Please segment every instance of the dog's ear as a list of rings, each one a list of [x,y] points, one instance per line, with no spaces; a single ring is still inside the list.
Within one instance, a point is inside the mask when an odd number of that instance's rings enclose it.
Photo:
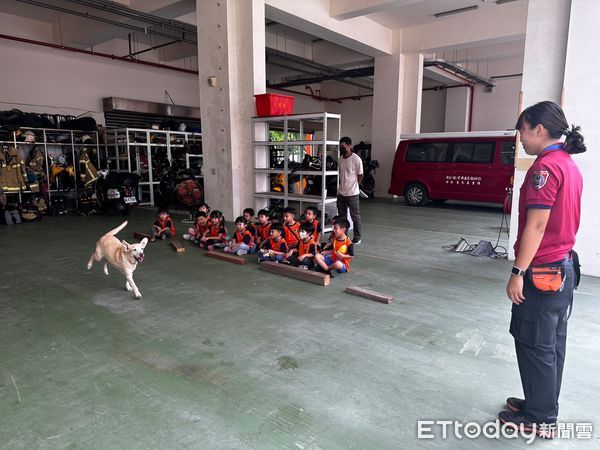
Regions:
[[[124,240],[121,241],[123,247],[125,251],[130,251],[131,249],[131,244],[128,243]]]
[[[141,249],[144,249],[146,246],[148,242],[148,238],[144,238],[140,243]]]

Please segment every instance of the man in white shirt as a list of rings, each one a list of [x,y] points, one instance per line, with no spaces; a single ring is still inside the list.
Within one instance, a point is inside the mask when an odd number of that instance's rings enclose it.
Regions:
[[[339,183],[337,194],[337,205],[338,215],[347,218],[347,209],[350,209],[350,216],[353,223],[353,244],[361,244],[361,230],[359,204],[359,185],[363,178],[363,167],[361,158],[352,152],[352,140],[348,137],[342,137],[340,140],[340,156],[338,159]]]

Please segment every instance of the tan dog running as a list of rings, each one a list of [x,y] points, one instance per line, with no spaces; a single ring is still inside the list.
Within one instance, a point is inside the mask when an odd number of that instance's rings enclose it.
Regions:
[[[144,249],[148,242],[148,238],[144,238],[140,243],[130,244],[125,241],[120,241],[114,236],[126,226],[128,222],[126,220],[118,227],[110,231],[104,235],[97,241],[95,251],[92,255],[87,265],[89,271],[92,267],[94,260],[98,262],[105,258],[104,265],[104,273],[108,276],[108,263],[119,270],[125,275],[126,281],[126,290],[134,292],[136,299],[140,299],[142,296],[133,279],[133,275],[138,263],[142,262],[144,258]]]

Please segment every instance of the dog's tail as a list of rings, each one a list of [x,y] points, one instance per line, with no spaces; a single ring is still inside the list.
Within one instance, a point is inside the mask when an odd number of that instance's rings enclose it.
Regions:
[[[106,233],[106,235],[113,236],[115,235],[124,228],[125,228],[128,223],[128,221],[124,221],[123,223],[116,228]]]

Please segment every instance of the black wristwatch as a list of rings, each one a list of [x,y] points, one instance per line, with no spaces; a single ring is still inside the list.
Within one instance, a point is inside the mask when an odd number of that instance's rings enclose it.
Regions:
[[[524,275],[526,271],[519,268],[517,266],[513,266],[511,270],[511,273],[514,275],[518,276],[522,276]]]

